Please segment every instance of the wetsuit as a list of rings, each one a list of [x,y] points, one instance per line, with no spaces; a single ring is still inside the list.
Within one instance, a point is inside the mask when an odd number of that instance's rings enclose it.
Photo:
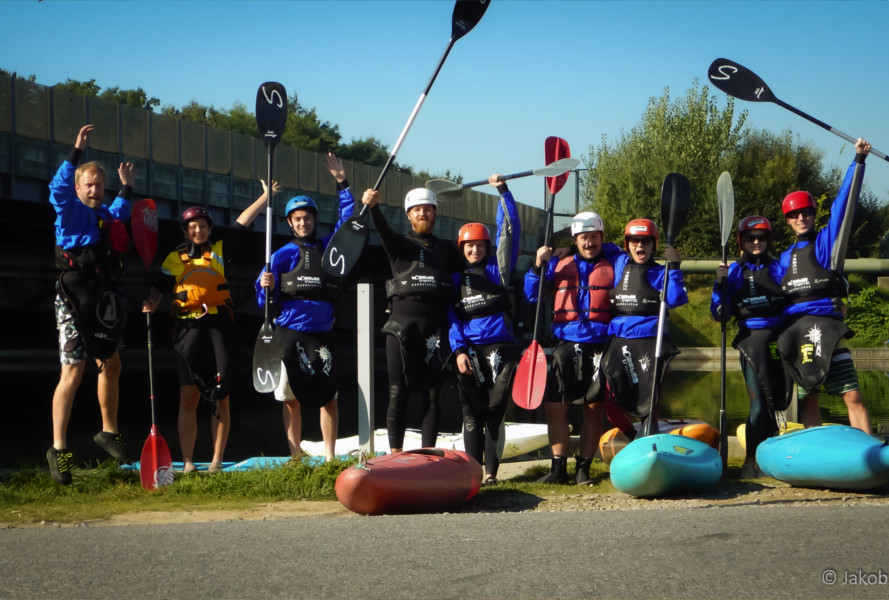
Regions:
[[[462,408],[464,444],[466,452],[485,465],[485,472],[495,477],[499,467],[498,445],[500,440],[500,429],[507,406],[511,381],[521,352],[513,337],[507,286],[518,256],[521,228],[515,201],[505,183],[496,187],[501,196],[497,214],[497,248],[494,254],[490,245],[485,259],[475,264],[466,264],[461,272],[452,274],[452,279],[456,302],[449,312],[449,343],[455,355],[469,355],[472,367],[472,374],[457,373],[458,393]]]
[[[759,443],[779,432],[774,412],[785,410],[791,399],[792,383],[788,378],[777,350],[777,338],[784,324],[783,311],[787,303],[780,282],[780,267],[777,261],[767,257],[755,258],[749,262],[736,262],[729,266],[725,286],[727,297],[722,296],[723,287],[717,282],[714,286],[711,298],[711,313],[717,321],[734,317],[740,329],[731,345],[740,351],[740,364],[750,399],[750,408],[746,430],[746,456],[754,459]]]
[[[635,263],[628,254],[622,254],[615,263],[615,287],[611,291],[613,318],[609,325],[609,337],[603,356],[603,371],[618,407],[630,415],[645,418],[649,417],[652,386],[659,386],[671,360],[680,351],[669,341],[666,322],[664,328],[659,374],[653,374],[659,316],[660,293],[665,283],[665,267],[651,260],[641,265]],[[665,301],[668,309],[677,308],[689,302],[680,266],[671,264],[669,273],[670,281]],[[622,430],[631,437],[635,436],[633,428],[627,429],[627,423],[620,423]]]
[[[60,360],[62,364],[76,364],[88,357],[104,360],[117,353],[126,319],[126,302],[118,281],[125,267],[126,244],[110,231],[125,227],[122,223],[130,219],[130,207],[128,201],[132,188],[125,185],[111,205],[93,209],[83,203],[76,194],[74,176],[83,151],[74,148],[62,163],[49,185],[49,200],[55,210],[56,264],[60,271],[56,284],[55,315],[59,332]]]
[[[338,182],[339,218],[333,231],[321,241],[313,236],[305,238],[297,237],[271,255],[271,270],[275,279],[275,287],[271,292],[271,307],[276,311],[274,340],[281,353],[284,377],[275,393],[276,400],[285,401],[295,398],[301,403],[313,407],[322,407],[335,398],[339,388],[337,350],[331,332],[334,321],[334,303],[340,296],[340,281],[323,271],[321,257],[332,235],[354,211],[355,202],[348,190],[348,181]],[[257,298],[260,308],[265,306],[265,290],[260,284],[261,273],[255,284]]]
[[[577,253],[561,259],[552,256],[546,266],[543,284],[554,287],[555,296],[552,335],[557,341],[553,354],[553,368],[556,378],[548,377],[544,398],[548,402],[587,404],[604,401],[605,389],[598,370],[612,315],[608,293],[613,286],[614,262],[623,252],[611,242],[603,244],[599,256],[592,260],[587,260]],[[539,269],[534,265],[525,275],[524,284],[525,298],[532,304],[537,303],[540,280]]]
[[[395,233],[388,224],[380,206],[374,206],[371,211],[375,229],[389,258],[394,279],[387,281],[387,291],[389,318],[381,330],[387,334],[386,345],[389,386],[389,399],[387,418],[390,448],[402,448],[407,421],[407,402],[411,392],[420,392],[422,399],[422,443],[424,447],[434,446],[438,433],[440,391],[442,382],[442,365],[449,352],[444,336],[448,325],[447,311],[451,304],[452,290],[451,274],[462,269],[462,259],[455,244],[430,234],[422,235],[411,230],[406,236]]]
[[[858,197],[848,198],[855,168],[864,169],[864,155],[857,155],[855,161],[848,169],[838,195],[832,203],[829,224],[816,233],[813,231],[802,237],[781,255],[779,276],[789,301],[784,313],[788,327],[779,335],[778,346],[786,368],[798,385],[798,397],[802,398],[826,383],[828,393],[839,394],[860,389],[846,339],[855,334],[844,324],[841,309],[841,299],[847,293],[844,275],[831,269],[831,258],[836,240],[843,222],[848,200],[857,203]]]

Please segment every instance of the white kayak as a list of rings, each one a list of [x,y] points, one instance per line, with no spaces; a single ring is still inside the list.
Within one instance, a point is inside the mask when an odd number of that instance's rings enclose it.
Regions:
[[[505,423],[505,438],[501,459],[508,460],[539,449],[548,445],[547,425],[543,424],[513,423]],[[446,449],[465,451],[462,433],[439,433],[435,447]],[[335,446],[335,455],[357,455],[360,451],[358,435],[337,439]],[[374,453],[390,453],[387,430],[378,428],[374,433]],[[409,428],[405,434],[403,451],[422,448],[421,431]],[[324,456],[323,441],[301,441],[301,451],[313,456]]]

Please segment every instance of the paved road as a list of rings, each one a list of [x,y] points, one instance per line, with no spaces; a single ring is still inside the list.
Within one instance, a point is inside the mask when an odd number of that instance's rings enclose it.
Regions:
[[[409,598],[889,598],[886,506],[749,507],[536,513],[517,513],[330,518],[324,517],[191,524],[13,529],[0,530],[0,598],[262,598],[377,598],[386,600]],[[831,586],[824,582],[833,572],[837,579]]]

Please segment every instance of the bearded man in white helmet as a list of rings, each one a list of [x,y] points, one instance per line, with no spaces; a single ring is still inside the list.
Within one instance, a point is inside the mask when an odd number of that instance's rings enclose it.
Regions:
[[[589,472],[603,428],[603,405],[606,387],[599,374],[599,364],[612,315],[609,293],[614,284],[613,262],[623,251],[613,243],[603,243],[604,224],[600,216],[593,212],[581,212],[574,217],[570,227],[574,240],[573,252],[562,256],[554,256],[552,247],[544,246],[538,249],[535,263],[525,276],[524,289],[527,301],[536,303],[541,282],[553,288],[554,295],[552,329],[556,344],[553,354],[552,376],[548,377],[544,397],[549,439],[553,456],[550,472],[539,480],[543,483],[568,484],[567,461],[570,443],[568,411],[572,404],[583,406],[583,421],[580,437],[580,455],[575,457],[575,484],[592,485]]]
[[[392,230],[378,205],[380,192],[367,189],[362,200],[370,209],[376,231],[389,258],[394,279],[387,280],[387,292],[389,319],[382,329],[387,335],[386,343],[389,383],[389,402],[387,412],[387,422],[390,450],[395,453],[402,450],[407,420],[407,403],[412,392],[419,393],[423,401],[421,430],[423,447],[434,447],[438,433],[443,359],[450,353],[446,333],[448,325],[447,310],[452,300],[452,283],[450,274],[461,269],[463,260],[455,243],[440,239],[433,234],[438,201],[430,190],[419,188],[407,192],[404,208],[412,229],[404,236]]]

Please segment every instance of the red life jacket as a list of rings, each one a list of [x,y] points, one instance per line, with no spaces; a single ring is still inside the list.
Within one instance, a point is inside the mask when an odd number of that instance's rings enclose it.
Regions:
[[[601,256],[594,265],[584,286],[580,284],[577,266],[574,255],[562,259],[557,263],[554,274],[555,295],[554,300],[553,322],[557,323],[584,320],[606,323],[611,322],[612,314],[609,292],[613,287],[614,281],[613,265]],[[589,291],[589,309],[581,314],[578,299],[578,292],[581,288]]]

